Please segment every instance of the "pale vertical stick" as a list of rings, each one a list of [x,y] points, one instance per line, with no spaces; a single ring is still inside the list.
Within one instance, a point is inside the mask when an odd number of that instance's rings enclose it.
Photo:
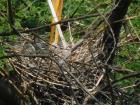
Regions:
[[[68,22],[69,31],[70,37],[70,41],[72,45],[72,48],[74,46],[73,37],[71,31],[71,29],[70,22]]]
[[[63,33],[61,29],[60,24],[57,24],[56,27],[59,33],[60,37],[61,40],[63,45],[64,49],[67,47],[65,39]],[[56,14],[51,0],[48,0],[48,3],[52,13],[54,20],[54,22],[58,22],[58,19]]]
[[[54,25],[55,26],[51,26],[50,39],[50,44],[54,43],[55,34],[56,30],[56,26]],[[59,4],[60,3],[56,2],[56,0],[52,0],[53,6],[56,12],[57,8],[58,9]],[[54,23],[54,18],[52,18],[52,23]],[[58,31],[57,30],[57,32],[58,32]]]

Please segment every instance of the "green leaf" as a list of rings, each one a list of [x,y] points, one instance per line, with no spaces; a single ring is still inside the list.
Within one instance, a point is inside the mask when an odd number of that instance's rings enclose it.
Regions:
[[[3,46],[0,46],[0,57],[4,56],[5,54],[5,52]]]

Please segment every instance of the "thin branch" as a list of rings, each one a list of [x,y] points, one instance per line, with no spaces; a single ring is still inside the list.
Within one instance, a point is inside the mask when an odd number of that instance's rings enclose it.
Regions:
[[[17,30],[21,33],[28,33],[32,32],[37,31],[48,28],[49,27],[59,24],[66,23],[78,20],[81,20],[94,17],[99,16],[99,14],[88,14],[90,15],[86,15],[74,18],[67,19],[63,20],[50,24],[48,24],[37,27],[25,30],[19,29]],[[0,32],[0,36],[8,36],[12,35],[16,33],[15,31],[10,31],[12,32]]]
[[[119,79],[112,81],[111,84],[116,84],[114,83],[120,82],[124,80],[132,78],[137,77],[139,78],[140,76],[140,72],[136,72],[131,74],[130,74],[123,77]]]

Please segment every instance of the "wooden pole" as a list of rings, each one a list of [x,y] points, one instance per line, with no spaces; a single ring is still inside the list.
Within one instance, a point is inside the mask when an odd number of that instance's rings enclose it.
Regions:
[[[62,13],[63,4],[63,0],[52,0],[52,1],[56,15],[57,15],[58,21],[62,20],[61,19]],[[51,26],[51,28],[50,41],[51,45],[53,43],[58,44],[59,42],[59,33],[57,29],[56,30],[56,26]],[[54,17],[52,20],[52,23],[54,23]]]

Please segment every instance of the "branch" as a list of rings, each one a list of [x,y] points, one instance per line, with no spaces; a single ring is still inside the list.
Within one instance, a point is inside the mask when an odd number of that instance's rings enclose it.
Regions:
[[[133,73],[125,76],[119,79],[112,81],[111,84],[114,84],[121,81],[132,78],[137,77],[139,78],[140,76],[140,72],[135,72],[137,73]]]
[[[19,54],[12,54],[10,55],[2,56],[1,55],[0,60],[10,58],[23,56],[21,57],[27,57],[32,58],[36,57],[45,58],[49,57],[50,59],[50,55],[48,54],[40,54],[36,55],[36,54],[31,55]]]
[[[91,14],[87,15],[74,18],[70,18],[70,19],[63,20],[50,24],[48,24],[37,27],[25,30],[19,29],[17,30],[21,33],[28,33],[37,31],[48,28],[49,27],[59,24],[71,22],[73,21],[85,19],[93,17],[99,16],[99,14]],[[0,32],[0,36],[9,36],[17,33],[13,31],[9,32]]]

